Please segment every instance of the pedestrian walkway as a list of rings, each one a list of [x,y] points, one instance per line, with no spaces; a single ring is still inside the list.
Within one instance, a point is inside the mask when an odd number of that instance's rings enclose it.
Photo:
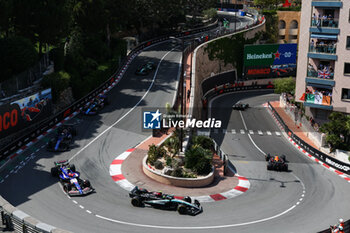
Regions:
[[[315,144],[300,127],[300,126],[296,124],[284,110],[283,107],[280,106],[280,102],[278,101],[270,102],[270,104],[271,104],[282,119],[284,123],[288,126],[289,129],[301,139],[309,145],[315,148],[315,149],[319,149]]]

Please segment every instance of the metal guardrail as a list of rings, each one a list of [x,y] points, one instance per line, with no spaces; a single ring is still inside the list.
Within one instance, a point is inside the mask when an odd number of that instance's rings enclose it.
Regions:
[[[347,174],[350,175],[350,166],[347,164],[337,160],[330,156],[324,153],[309,145],[290,130],[286,124],[284,122],[280,116],[276,111],[272,105],[268,102],[268,106],[272,113],[276,118],[284,129],[284,130],[288,135],[288,136],[292,138],[294,142],[295,142],[302,148],[311,155],[323,162],[331,167]]]
[[[122,74],[124,68],[129,60],[136,56],[139,51],[154,44],[167,40],[172,36],[177,37],[181,37],[207,31],[216,28],[218,24],[212,24],[214,25],[180,33],[169,35],[144,42],[131,51],[127,57],[123,60],[122,65],[108,80],[93,91],[43,123],[19,139],[0,150],[0,159],[9,159],[8,157],[13,153],[57,123],[69,116],[81,107],[87,102],[105,90],[109,88],[116,78]],[[0,195],[0,209],[2,222],[5,226],[7,230],[11,231],[27,233],[70,233],[67,231],[61,230],[47,224],[40,222],[12,206],[4,199]],[[199,44],[218,37],[222,36],[222,33],[215,33],[214,36],[211,32],[204,40],[198,41],[193,41],[189,47],[184,52],[188,55]],[[217,146],[219,158],[224,159],[225,169],[227,165],[226,161],[228,156]],[[232,30],[225,30],[224,35],[232,33]]]

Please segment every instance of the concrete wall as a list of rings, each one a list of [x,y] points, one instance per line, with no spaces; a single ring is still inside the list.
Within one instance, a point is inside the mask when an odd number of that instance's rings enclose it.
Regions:
[[[212,183],[214,179],[214,169],[213,167],[211,174],[210,172],[207,176],[200,178],[181,178],[165,175],[153,170],[147,166],[146,161],[148,156],[146,155],[143,160],[143,171],[147,176],[156,181],[164,184],[176,186],[181,187],[193,188],[196,187],[203,187],[208,185]]]
[[[194,52],[192,63],[193,64],[192,69],[192,83],[191,98],[193,100],[192,116],[198,119],[202,118],[202,101],[201,99],[203,94],[201,88],[201,84],[203,80],[211,76],[212,73],[217,74],[228,71],[232,70],[235,68],[230,64],[224,67],[223,63],[218,60],[212,60],[214,61],[209,60],[208,54],[204,49],[209,45],[207,44],[219,39],[221,38],[216,39],[203,44],[197,48]],[[257,32],[265,30],[265,21],[264,23],[238,33],[244,33],[246,38],[253,38]],[[229,37],[234,34],[232,34],[224,37]]]

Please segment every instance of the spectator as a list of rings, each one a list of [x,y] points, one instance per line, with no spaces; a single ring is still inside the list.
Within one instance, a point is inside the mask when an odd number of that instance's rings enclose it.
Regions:
[[[314,51],[315,43],[313,39],[312,38],[310,45],[310,51],[313,52]]]
[[[315,13],[313,13],[312,20],[312,26],[316,26],[317,22],[317,17]]]

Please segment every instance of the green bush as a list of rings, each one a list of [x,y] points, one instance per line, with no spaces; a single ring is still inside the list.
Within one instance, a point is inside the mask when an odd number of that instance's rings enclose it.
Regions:
[[[156,162],[155,160],[154,166],[155,168],[161,170],[159,169],[163,169],[163,167],[164,167],[162,162],[158,160]]]
[[[206,136],[201,136],[201,135],[199,136],[195,136],[192,141],[194,145],[198,144],[199,145],[203,148],[206,149],[212,149],[214,145],[214,144],[211,138],[210,138]]]
[[[158,158],[164,157],[166,154],[166,150],[162,147],[157,147],[157,146],[153,144],[149,146],[148,155],[148,160],[147,160],[152,166],[156,162]]]
[[[58,101],[60,94],[60,93],[69,87],[71,77],[67,72],[59,71],[61,72],[57,72],[44,76],[43,79],[42,83],[43,87],[47,88],[51,87],[52,88],[52,92],[53,102],[54,102]]]
[[[167,147],[169,152],[171,152],[173,155],[174,156],[179,153],[180,147],[180,141],[178,137],[174,135],[170,137],[164,141],[163,145]]]
[[[33,45],[30,40],[22,37],[10,37],[6,38],[0,39],[0,71],[1,69],[0,81],[3,81],[7,79],[11,78],[15,75],[20,73],[28,69],[34,65],[38,60],[38,55]]]
[[[179,167],[175,168],[171,173],[171,176],[178,177],[183,177],[183,169]]]
[[[166,160],[166,165],[170,167],[172,167],[172,163],[173,159],[171,157],[167,157]]]
[[[211,172],[212,166],[211,167],[213,155],[211,151],[207,149],[202,148],[200,145],[196,145],[191,147],[191,149],[185,152],[185,167],[190,169],[198,174],[202,175],[203,174],[207,174]]]

